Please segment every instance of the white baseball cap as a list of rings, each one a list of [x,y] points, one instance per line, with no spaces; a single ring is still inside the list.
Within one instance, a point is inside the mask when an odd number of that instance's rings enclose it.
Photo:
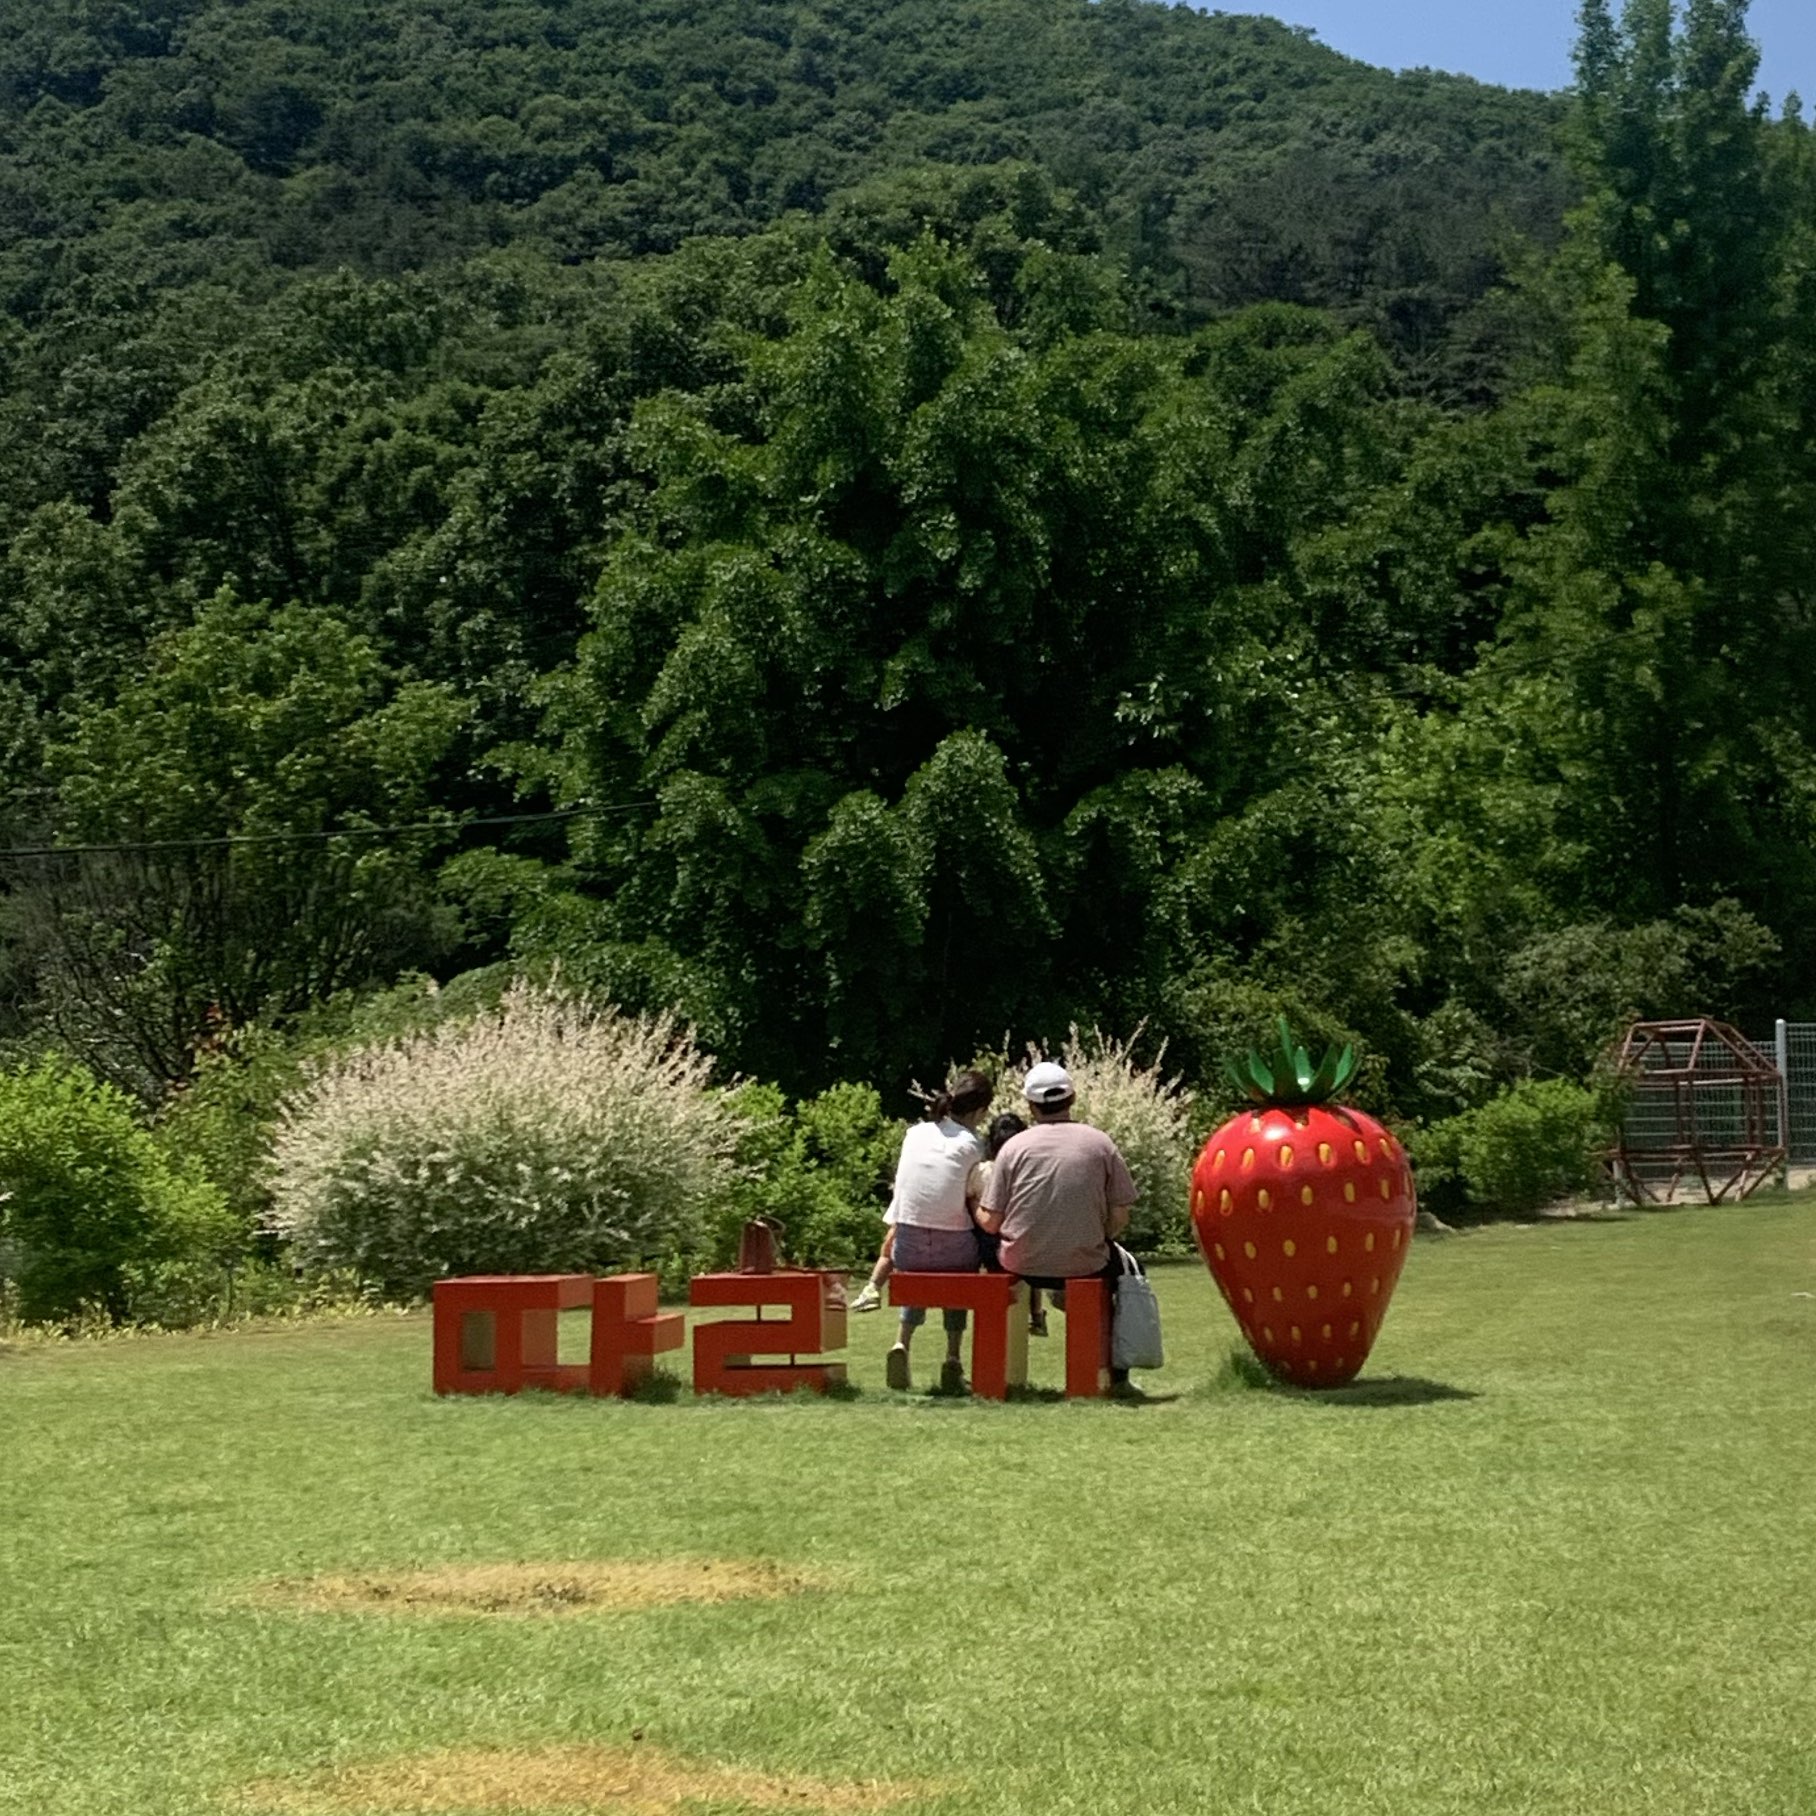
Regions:
[[[1030,1069],[1024,1081],[1023,1094],[1029,1103],[1039,1106],[1055,1104],[1075,1096],[1073,1081],[1062,1067],[1052,1062],[1040,1062]]]

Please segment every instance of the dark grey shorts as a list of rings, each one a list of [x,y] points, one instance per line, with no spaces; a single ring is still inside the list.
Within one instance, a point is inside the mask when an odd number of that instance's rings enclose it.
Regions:
[[[973,1230],[942,1230],[898,1223],[893,1252],[894,1267],[899,1272],[976,1272],[980,1264],[980,1249]],[[968,1316],[962,1308],[943,1309],[942,1324],[947,1331],[964,1330]],[[926,1309],[919,1307],[903,1307],[900,1314],[902,1327],[910,1330],[925,1322]]]

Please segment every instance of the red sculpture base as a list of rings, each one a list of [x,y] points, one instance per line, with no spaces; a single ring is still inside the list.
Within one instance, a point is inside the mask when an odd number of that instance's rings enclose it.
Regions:
[[[681,1350],[687,1338],[685,1313],[660,1311],[655,1274],[587,1275],[473,1276],[443,1280],[434,1285],[433,1387],[437,1394],[514,1394],[530,1389],[623,1397],[651,1375],[656,1355]],[[738,1308],[755,1315],[696,1322],[692,1331],[694,1392],[743,1396],[808,1389],[823,1392],[846,1381],[846,1364],[828,1355],[846,1346],[845,1275],[831,1270],[781,1270],[766,1274],[725,1273],[696,1276],[690,1283],[690,1303],[697,1308]],[[971,1386],[978,1397],[1001,1400],[1027,1380],[1027,1294],[1023,1282],[1006,1274],[902,1273],[890,1282],[892,1304],[965,1309],[973,1315]],[[1066,1394],[1074,1398],[1101,1397],[1109,1387],[1111,1293],[1103,1279],[1070,1280],[1065,1288]],[[586,1365],[562,1364],[558,1356],[560,1314],[591,1306],[590,1358]]]
[[[1010,1388],[1027,1384],[1027,1294],[1020,1280],[1005,1274],[918,1272],[898,1272],[889,1280],[890,1304],[897,1307],[916,1306],[931,1309],[964,1309],[972,1314],[971,1391],[980,1398],[1006,1399]]]
[[[845,1364],[824,1359],[824,1352],[843,1349],[847,1339],[844,1273],[824,1270],[781,1270],[766,1274],[719,1273],[693,1277],[689,1286],[690,1303],[696,1307],[740,1307],[756,1312],[753,1318],[696,1322],[693,1333],[693,1379],[695,1392],[744,1396],[808,1388],[820,1392],[846,1381]]]
[[[439,1394],[514,1394],[527,1388],[606,1395],[625,1395],[652,1371],[655,1354],[681,1349],[685,1339],[685,1315],[659,1312],[655,1274],[600,1277],[581,1275],[459,1277],[434,1285],[434,1391]],[[591,1305],[590,1360],[585,1366],[558,1363],[559,1314]]]
[[[588,1369],[558,1363],[559,1313],[587,1305],[593,1297],[594,1280],[588,1275],[543,1275],[539,1276],[471,1276],[440,1281],[434,1284],[434,1389],[437,1393],[514,1394],[529,1388],[584,1393],[588,1388]]]

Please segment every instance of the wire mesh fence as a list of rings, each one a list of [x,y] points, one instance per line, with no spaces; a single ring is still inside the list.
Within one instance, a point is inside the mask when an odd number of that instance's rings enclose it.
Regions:
[[[1784,1143],[1790,1167],[1816,1165],[1816,1023],[1778,1022],[1770,1048],[1774,1063],[1784,1078]]]

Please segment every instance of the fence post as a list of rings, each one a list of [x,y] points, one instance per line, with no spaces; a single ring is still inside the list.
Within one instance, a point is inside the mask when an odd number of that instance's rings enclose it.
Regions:
[[[1776,1063],[1779,1074],[1779,1135],[1784,1154],[1781,1170],[1781,1185],[1788,1189],[1789,1182],[1791,1145],[1789,1078],[1789,1046],[1787,1021],[1783,1018],[1777,1018],[1775,1024]]]

